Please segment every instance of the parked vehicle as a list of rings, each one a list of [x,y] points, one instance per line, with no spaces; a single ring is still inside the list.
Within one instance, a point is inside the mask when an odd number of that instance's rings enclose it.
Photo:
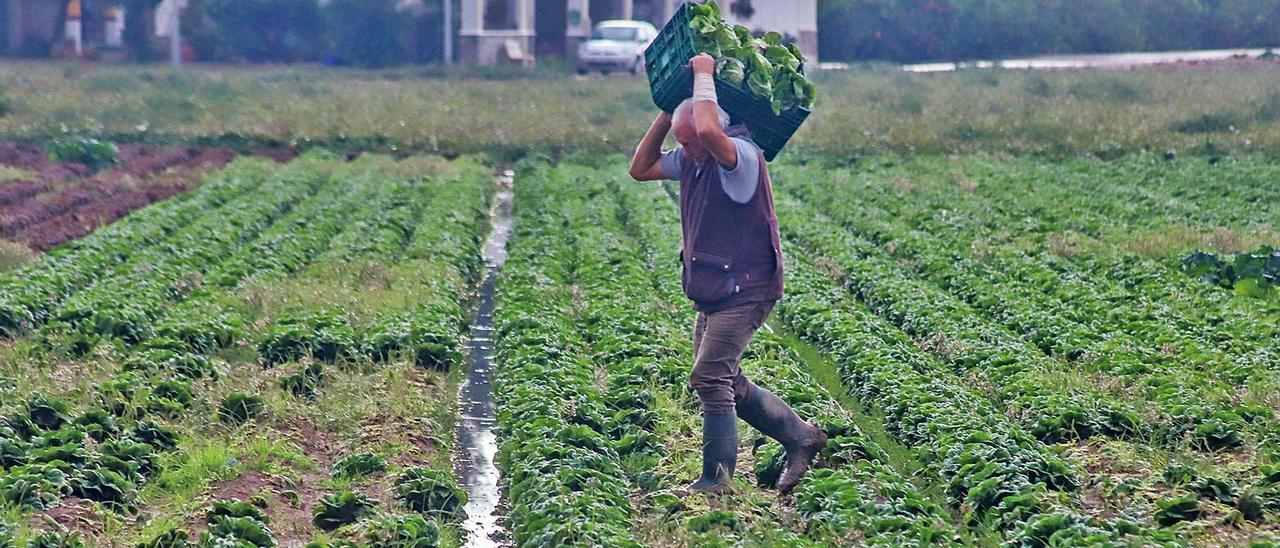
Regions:
[[[647,22],[626,20],[611,20],[598,23],[589,38],[579,45],[576,68],[579,74],[586,74],[595,69],[606,75],[613,71],[626,71],[632,74],[638,74],[644,70],[644,51],[658,34],[657,28]]]

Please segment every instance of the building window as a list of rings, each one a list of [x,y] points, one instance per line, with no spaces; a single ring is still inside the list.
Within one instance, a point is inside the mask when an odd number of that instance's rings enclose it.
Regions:
[[[734,0],[730,6],[730,12],[735,15],[743,19],[750,19],[755,13],[751,0]]]
[[[518,0],[485,0],[484,7],[484,28],[487,30],[514,30],[518,28],[518,17],[517,10],[519,6]]]

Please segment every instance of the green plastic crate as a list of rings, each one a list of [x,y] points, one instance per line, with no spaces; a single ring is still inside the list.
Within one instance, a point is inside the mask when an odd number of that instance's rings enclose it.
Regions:
[[[692,74],[687,68],[689,61],[696,55],[690,26],[690,6],[686,2],[676,12],[645,52],[646,69],[654,102],[662,111],[671,112],[684,100],[692,96]],[[719,104],[730,116],[733,121],[746,124],[754,140],[763,150],[766,160],[772,161],[811,113],[808,109],[798,107],[774,116],[770,101],[756,97],[746,90],[734,85],[725,83],[717,78],[715,82]]]

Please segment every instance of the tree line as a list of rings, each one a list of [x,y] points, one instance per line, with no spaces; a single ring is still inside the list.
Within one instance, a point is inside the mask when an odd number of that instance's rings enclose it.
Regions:
[[[819,55],[825,60],[838,61],[881,60],[899,62],[942,61],[1007,58],[1013,56],[1061,53],[1092,53],[1280,46],[1280,0],[818,0]]]

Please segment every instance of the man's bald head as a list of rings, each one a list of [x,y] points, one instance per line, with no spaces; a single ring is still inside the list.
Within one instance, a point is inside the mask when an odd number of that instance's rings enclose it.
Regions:
[[[693,113],[693,99],[689,98],[681,102],[673,112],[672,121],[673,127],[678,129],[681,125],[687,125],[690,132],[695,129]],[[717,115],[722,129],[727,129],[730,124],[730,118],[729,114],[717,105]]]

